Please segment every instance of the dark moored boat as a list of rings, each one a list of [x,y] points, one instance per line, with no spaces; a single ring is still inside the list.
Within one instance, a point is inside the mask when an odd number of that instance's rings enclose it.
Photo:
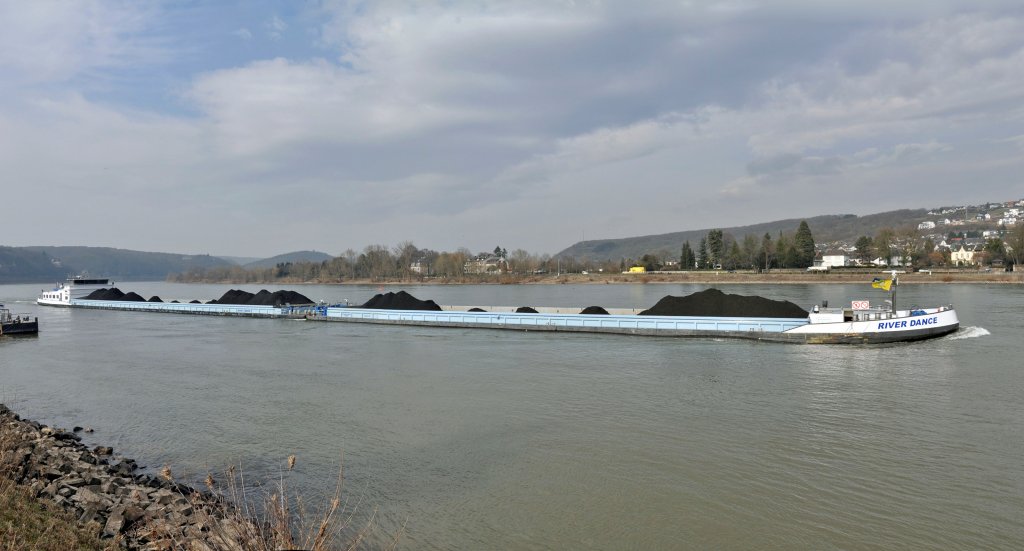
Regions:
[[[9,309],[5,308],[0,303],[0,335],[34,334],[38,333],[38,318],[31,317],[26,314],[21,314],[13,315]]]

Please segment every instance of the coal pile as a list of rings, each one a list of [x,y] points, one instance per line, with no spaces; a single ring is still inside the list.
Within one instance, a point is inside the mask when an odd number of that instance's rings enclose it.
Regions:
[[[609,312],[605,309],[599,306],[588,306],[581,311],[580,314],[597,315],[609,315]]]
[[[527,306],[522,306],[524,307],[520,307],[515,310],[516,313],[537,313],[539,312],[535,309]]]
[[[85,300],[101,300],[118,301],[123,300],[124,295],[126,294],[115,287],[108,289],[99,289],[82,298]]]
[[[194,299],[189,302],[191,304],[201,304],[201,301],[197,300]]]
[[[228,291],[218,299],[210,301],[206,304],[244,305],[280,306],[286,304],[296,305],[303,304],[313,304],[312,300],[294,291],[280,290],[272,293],[266,290],[262,290],[255,294],[246,291],[233,289]]]
[[[157,303],[162,303],[163,301],[159,296],[153,295],[148,301],[148,302]]]
[[[232,289],[223,294],[221,298],[208,301],[207,304],[246,304],[248,300],[254,297],[254,294],[241,290]]]
[[[468,312],[487,312],[487,311],[481,308],[475,307],[470,309],[469,308]]]
[[[808,312],[792,302],[772,300],[758,296],[748,296],[728,294],[716,289],[708,289],[683,297],[665,296],[650,309],[642,311],[639,315],[724,317],[808,318]]]
[[[142,302],[146,302],[146,299],[136,293],[132,292],[128,292],[119,300],[123,301]]]
[[[402,310],[415,310],[440,311],[443,309],[432,300],[420,300],[404,291],[400,291],[396,293],[392,292],[376,295],[359,307],[367,309]]]

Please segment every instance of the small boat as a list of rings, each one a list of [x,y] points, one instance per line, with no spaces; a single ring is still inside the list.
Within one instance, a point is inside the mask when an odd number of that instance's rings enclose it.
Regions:
[[[28,314],[12,314],[11,311],[0,304],[0,336],[5,335],[13,335],[38,334],[38,318],[29,316]]]
[[[83,276],[69,277],[64,283],[58,283],[50,290],[43,289],[35,302],[40,305],[70,307],[72,300],[83,298],[94,291],[113,285],[108,278],[91,278]]]

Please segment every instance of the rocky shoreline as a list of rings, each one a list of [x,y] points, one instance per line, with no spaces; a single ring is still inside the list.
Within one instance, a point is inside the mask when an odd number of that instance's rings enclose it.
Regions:
[[[174,482],[170,476],[162,477],[142,473],[134,460],[115,455],[110,447],[87,448],[75,431],[66,431],[24,419],[0,403],[0,476],[27,488],[37,499],[50,501],[77,517],[80,524],[93,527],[102,538],[113,540],[124,549],[193,549],[197,550],[242,549],[243,535],[253,532],[249,523],[231,514],[224,500],[211,492]]]

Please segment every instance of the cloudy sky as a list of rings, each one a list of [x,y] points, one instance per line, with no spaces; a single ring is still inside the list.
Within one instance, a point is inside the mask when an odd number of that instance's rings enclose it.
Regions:
[[[825,214],[873,212],[1024,197],[1024,6],[1020,1],[651,1],[379,2],[238,0],[217,2],[37,1],[0,0],[0,212],[4,245],[91,245],[157,251],[262,257],[305,248],[338,254],[346,249],[411,240],[420,248],[490,250],[496,245],[551,254],[581,239],[623,237]]]

